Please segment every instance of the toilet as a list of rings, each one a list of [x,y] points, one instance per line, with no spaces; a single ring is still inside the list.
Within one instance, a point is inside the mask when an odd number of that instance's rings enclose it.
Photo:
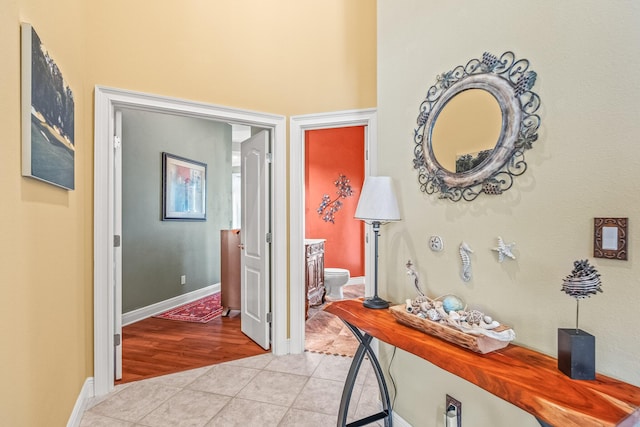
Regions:
[[[324,268],[324,284],[326,292],[325,296],[335,300],[338,299],[343,299],[343,286],[350,280],[350,274],[349,270],[340,268]]]

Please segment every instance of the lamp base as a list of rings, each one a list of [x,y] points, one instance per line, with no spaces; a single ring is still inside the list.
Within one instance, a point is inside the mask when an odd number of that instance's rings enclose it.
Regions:
[[[367,308],[374,309],[381,309],[388,308],[390,303],[382,299],[376,295],[376,296],[369,298],[365,299],[363,302],[363,306]]]

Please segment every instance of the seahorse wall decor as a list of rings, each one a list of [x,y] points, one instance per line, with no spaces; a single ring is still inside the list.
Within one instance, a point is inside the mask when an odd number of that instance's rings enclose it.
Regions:
[[[407,275],[411,277],[413,280],[413,284],[419,296],[423,296],[425,295],[421,287],[419,278],[417,273],[410,259],[406,264],[407,270]]]
[[[469,254],[474,253],[467,243],[463,241],[460,245],[459,251],[462,264],[461,276],[462,280],[466,282],[470,281],[472,276],[471,271],[471,262]]]

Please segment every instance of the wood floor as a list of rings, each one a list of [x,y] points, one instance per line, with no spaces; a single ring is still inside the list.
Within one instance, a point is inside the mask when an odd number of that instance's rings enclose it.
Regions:
[[[120,384],[219,363],[262,354],[269,352],[261,348],[242,333],[240,329],[240,312],[232,311],[229,317],[222,317],[203,324],[152,318],[148,318],[130,325],[123,327],[123,379],[114,383]]]

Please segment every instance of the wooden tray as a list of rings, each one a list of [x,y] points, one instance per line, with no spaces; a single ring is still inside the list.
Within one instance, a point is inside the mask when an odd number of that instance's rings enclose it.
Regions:
[[[485,354],[505,347],[510,343],[507,341],[502,341],[482,335],[474,335],[466,333],[447,325],[432,321],[428,319],[423,319],[413,314],[407,312],[404,304],[390,307],[389,310],[397,322],[452,343],[468,349],[478,353]],[[508,326],[501,325],[494,330],[498,332],[510,329]]]

